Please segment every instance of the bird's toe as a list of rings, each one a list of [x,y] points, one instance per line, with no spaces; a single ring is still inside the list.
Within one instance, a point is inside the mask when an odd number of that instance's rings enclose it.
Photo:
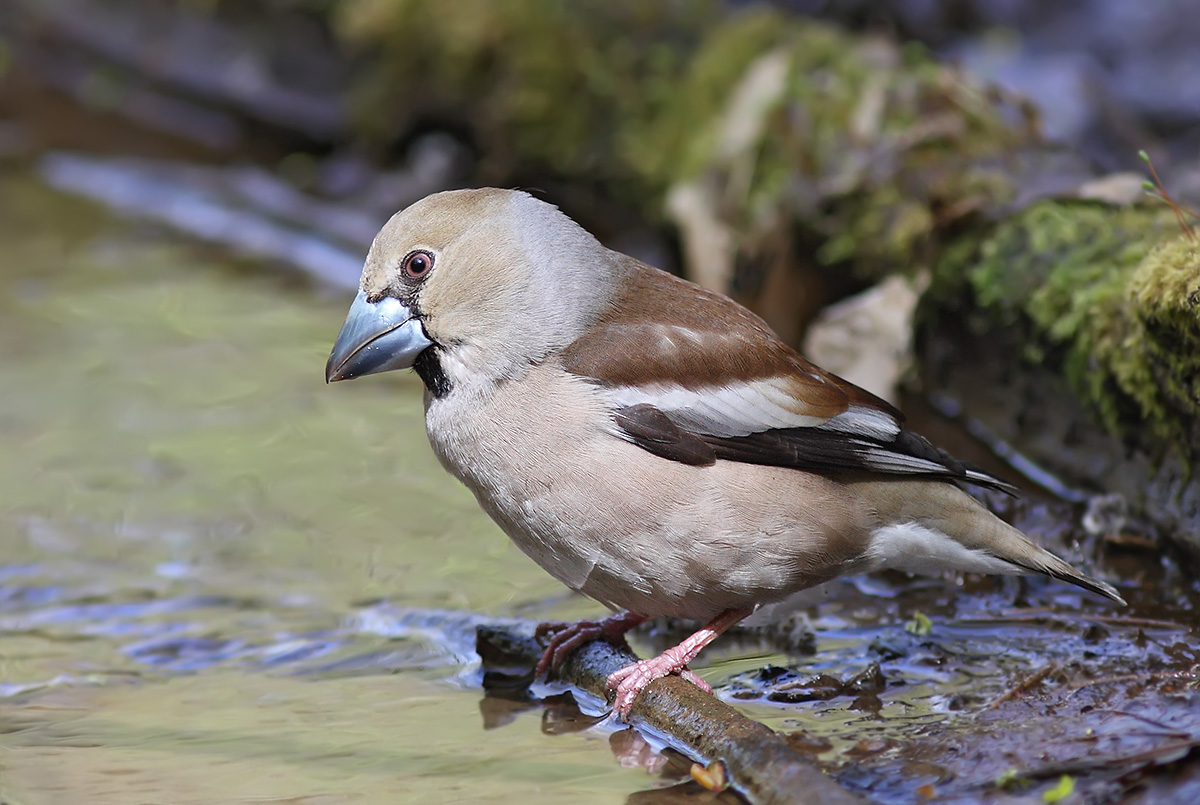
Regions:
[[[575,623],[571,622],[541,622],[536,626],[534,634],[535,639],[542,640],[546,638],[571,627]]]
[[[549,637],[546,648],[535,669],[535,678],[546,679],[549,672],[559,670],[573,652],[583,645],[594,640],[603,639],[617,646],[625,645],[625,633],[646,620],[645,616],[628,613],[622,613],[600,620],[586,620],[575,622],[548,622],[539,624],[535,631],[535,638],[541,640]]]
[[[582,644],[600,636],[600,628],[593,622],[584,621],[572,624],[542,624],[542,626],[558,626],[558,629],[546,629],[540,636],[551,635],[546,647],[535,669],[535,679],[546,679],[550,671],[558,671],[571,653]]]
[[[712,687],[704,680],[688,668],[685,667],[679,670],[679,675],[684,679],[690,682],[706,693],[711,694],[713,693]]]
[[[711,686],[675,658],[665,653],[657,657],[632,664],[611,674],[606,681],[606,690],[615,692],[613,711],[620,720],[627,720],[634,702],[640,693],[654,680],[676,673],[708,694],[712,693]]]

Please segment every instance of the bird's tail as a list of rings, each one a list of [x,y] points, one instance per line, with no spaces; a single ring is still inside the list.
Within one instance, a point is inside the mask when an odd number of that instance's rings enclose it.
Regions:
[[[1021,574],[1040,573],[1102,595],[1122,605],[1126,603],[1114,587],[1107,583],[1085,575],[1058,557],[1034,543],[1020,531],[1002,520],[965,492],[951,484],[932,485],[928,482],[894,481],[869,481],[876,488],[870,498],[877,504],[876,513],[887,523],[911,523],[958,544],[963,552],[945,551],[940,554],[948,559],[948,564],[962,570]],[[990,561],[979,562],[972,557],[991,557]]]
[[[975,520],[968,537],[958,537],[962,543],[973,543],[971,547],[984,551],[1027,572],[1041,573],[1101,595],[1123,605],[1125,601],[1112,585],[1084,574],[1057,556],[1033,542],[1018,529],[1005,522],[979,504],[981,516]]]
[[[1028,571],[1041,573],[1104,596],[1120,604],[1125,605],[1125,601],[1113,586],[1105,582],[1090,577],[1077,570],[1057,556],[1031,542],[1016,529],[1008,526],[1025,545],[1022,549],[1006,551],[1006,555],[996,553],[998,557]]]

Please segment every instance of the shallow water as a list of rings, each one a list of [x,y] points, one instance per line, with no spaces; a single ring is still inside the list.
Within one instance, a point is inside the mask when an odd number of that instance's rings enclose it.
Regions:
[[[693,784],[666,790],[687,774],[686,762],[650,774],[635,763],[648,755],[631,734],[595,726],[562,696],[540,705],[484,696],[471,652],[474,617],[567,618],[600,613],[600,607],[570,595],[512,546],[434,459],[423,435],[419,381],[402,373],[326,387],[323,365],[349,300],[268,266],[243,263],[48,191],[20,172],[0,173],[0,600],[0,803],[499,801],[503,802],[662,802],[703,793]],[[1152,554],[1110,554],[1134,607],[1121,613],[1077,591],[1044,581],[912,580],[897,576],[839,582],[804,609],[817,629],[815,644],[786,630],[724,638],[701,656],[698,671],[749,714],[785,732],[847,785],[884,802],[910,802],[936,793],[948,801],[1040,801],[1060,764],[1085,776],[1087,759],[1120,770],[1119,757],[1178,760],[1175,744],[1200,745],[1194,583]],[[1085,790],[1096,800],[1131,787],[1108,773]],[[679,635],[662,626],[635,642],[645,652]],[[1010,769],[1028,774],[1027,787],[996,787]],[[1075,561],[1098,552],[1066,540]],[[1186,792],[1187,776],[1159,800]]]
[[[562,589],[517,551],[433,459],[423,434],[419,380],[398,375],[375,382],[325,386],[322,367],[349,300],[322,294],[282,274],[253,270],[46,191],[21,174],[0,176],[0,630],[0,791],[5,803],[277,800],[366,801],[421,799],[611,801],[647,785],[646,774],[614,764],[603,734],[549,738],[532,711],[496,733],[480,730],[480,692],[455,678],[463,666],[444,643],[387,637],[355,614],[364,600],[386,596],[392,603],[504,614],[558,596]],[[555,613],[568,618],[597,607],[569,599]]]

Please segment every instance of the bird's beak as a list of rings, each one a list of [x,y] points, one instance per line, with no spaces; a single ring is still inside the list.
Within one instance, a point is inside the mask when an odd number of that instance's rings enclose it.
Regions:
[[[336,340],[326,366],[326,381],[331,382],[358,377],[364,375],[411,367],[421,352],[433,343],[426,335],[421,323],[404,304],[395,298],[385,297],[376,302],[369,302],[365,292],[360,290],[351,306],[344,324]]]

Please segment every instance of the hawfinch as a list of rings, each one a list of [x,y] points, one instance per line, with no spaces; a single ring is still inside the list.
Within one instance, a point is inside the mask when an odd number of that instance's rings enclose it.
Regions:
[[[676,672],[709,690],[686,666],[704,646],[759,607],[836,577],[884,569],[931,573],[1046,574],[1123,603],[1114,587],[1083,575],[992,514],[961,488],[963,484],[1005,489],[1005,483],[956,459],[904,427],[902,415],[890,404],[810,363],[781,341],[762,320],[731,300],[609,249],[555,207],[520,191],[481,189],[437,193],[394,215],[371,244],[358,291],[325,369],[328,382],[412,366],[425,384],[426,435],[443,466],[474,493],[480,505],[524,552],[562,583],[621,613],[599,621],[543,625],[550,642],[537,670],[543,675],[588,639],[614,640],[650,617],[669,616],[708,623],[673,649],[611,675],[615,713],[625,719],[638,693],[653,679]]]

